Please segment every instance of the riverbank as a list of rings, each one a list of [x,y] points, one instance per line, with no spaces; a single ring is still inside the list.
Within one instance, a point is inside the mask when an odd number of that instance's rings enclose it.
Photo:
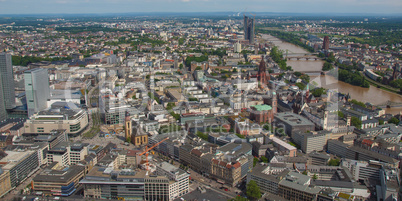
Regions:
[[[365,103],[368,102],[372,103],[374,105],[378,105],[384,103],[388,101],[397,102],[402,102],[402,96],[398,94],[382,89],[373,86],[369,88],[365,88],[356,86],[337,80],[336,78],[329,75],[319,75],[315,76],[311,76],[310,83],[316,82],[318,87],[322,87],[328,89],[332,89],[344,94],[350,94],[352,98]],[[316,61],[308,60],[310,61],[300,60],[291,60],[287,61],[287,65],[291,66],[294,71],[305,72],[309,72],[314,71],[321,72],[323,61],[321,60]],[[309,53],[302,48],[286,42],[272,36],[263,34],[263,38],[271,42],[275,45],[281,50],[290,52],[294,54],[307,54]],[[402,109],[401,107],[397,108],[385,108],[386,113],[394,114],[398,114]]]
[[[368,77],[363,73],[361,73],[366,79],[370,84],[371,85],[384,90],[395,93],[401,95],[402,95],[401,91],[397,89],[393,88],[390,87],[377,82]]]
[[[309,46],[306,44],[300,41],[301,38],[306,39],[305,37],[299,36],[292,33],[287,32],[283,31],[269,30],[259,29],[258,31],[262,33],[272,35],[282,40],[300,47],[311,53],[312,53],[314,52],[314,48]]]

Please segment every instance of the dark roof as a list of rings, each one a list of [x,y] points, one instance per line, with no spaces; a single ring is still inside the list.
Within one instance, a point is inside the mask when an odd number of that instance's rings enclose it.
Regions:
[[[63,182],[67,182],[76,175],[84,171],[85,167],[83,166],[77,166],[73,165],[75,166],[66,167],[65,169],[61,170],[55,170],[47,169],[43,171],[39,174],[34,177],[33,180],[35,182],[53,182],[58,183]]]

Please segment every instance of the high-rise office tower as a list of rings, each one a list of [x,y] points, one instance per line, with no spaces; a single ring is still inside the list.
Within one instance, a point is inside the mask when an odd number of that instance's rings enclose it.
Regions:
[[[26,96],[28,111],[28,117],[32,116],[35,113],[47,108],[47,101],[50,96],[50,92],[49,83],[48,73],[47,69],[36,68],[36,69],[29,70],[24,72],[25,88]]]
[[[244,16],[244,30],[245,38],[247,41],[248,39],[250,44],[254,43],[254,34],[255,36],[254,29],[254,25],[255,27],[254,23],[255,19],[251,18],[247,17],[249,16]]]
[[[323,45],[322,49],[327,50],[329,49],[329,45],[330,41],[329,43],[329,37],[327,36],[324,37]]]
[[[8,109],[12,109],[16,107],[15,98],[15,93],[14,78],[13,73],[12,58],[10,54],[4,53],[0,53],[0,77],[2,85],[2,91],[4,100],[5,108]]]
[[[7,118],[7,114],[5,106],[5,101],[3,95],[3,89],[1,81],[0,83],[0,122],[6,119]]]

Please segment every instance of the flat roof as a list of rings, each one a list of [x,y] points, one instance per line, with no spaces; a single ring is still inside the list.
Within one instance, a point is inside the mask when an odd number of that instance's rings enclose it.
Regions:
[[[7,164],[3,166],[2,169],[7,170],[8,170],[15,166],[16,164],[29,155],[35,152],[36,151],[30,150],[25,150],[23,151],[6,151],[6,152],[8,155],[2,159],[1,158],[0,163],[5,163]]]
[[[309,176],[305,175],[295,172],[289,172],[287,176],[283,180],[279,182],[279,184],[296,190],[313,194],[318,194],[321,189],[322,188],[310,186],[308,181],[311,179]]]
[[[314,125],[312,122],[305,118],[300,115],[294,113],[288,112],[284,112],[282,113],[277,113],[275,116],[275,118],[279,119],[279,120],[288,124],[292,126],[305,125],[315,126]]]
[[[278,138],[273,136],[273,137],[268,138],[270,139],[275,143],[283,147],[288,150],[292,150],[297,149],[297,148],[283,141]]]
[[[85,167],[83,166],[77,166],[73,165],[75,166],[66,167],[62,170],[53,170],[47,169],[43,171],[39,174],[34,177],[33,180],[35,182],[67,182],[76,175],[83,171],[84,171]]]

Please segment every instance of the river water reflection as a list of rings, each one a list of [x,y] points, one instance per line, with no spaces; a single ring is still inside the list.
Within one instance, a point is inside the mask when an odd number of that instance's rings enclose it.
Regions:
[[[311,82],[315,82],[318,86],[330,89],[336,89],[342,93],[349,93],[353,99],[364,102],[369,102],[373,104],[380,104],[390,100],[394,102],[402,102],[402,96],[371,86],[369,89],[351,85],[347,83],[339,81],[335,78],[331,76],[327,75],[323,75],[319,76],[311,76]],[[320,71],[324,62],[321,60],[308,60],[310,61],[302,60],[291,60],[286,62],[290,66],[296,71],[303,72],[307,72]],[[288,55],[293,54],[308,54],[308,52],[302,48],[298,46],[285,42],[283,42],[277,38],[269,35],[263,35],[263,38],[274,43],[280,49],[286,52],[287,49]],[[393,114],[398,114],[402,109],[401,107],[397,108],[387,108],[385,112]]]

